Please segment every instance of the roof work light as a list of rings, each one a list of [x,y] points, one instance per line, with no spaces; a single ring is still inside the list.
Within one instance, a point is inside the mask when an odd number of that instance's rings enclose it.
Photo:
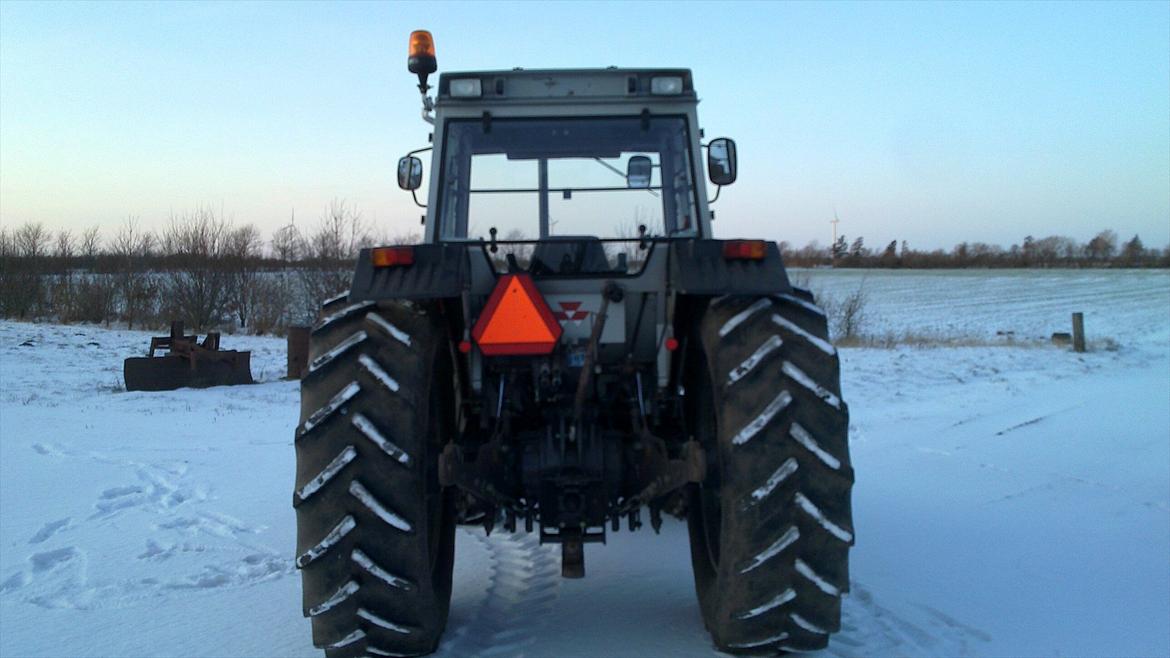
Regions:
[[[683,78],[680,76],[658,76],[651,79],[651,94],[656,95],[677,95],[683,93]]]
[[[452,79],[449,86],[449,92],[452,97],[461,98],[480,97],[482,94],[482,84],[480,79],[475,78]]]

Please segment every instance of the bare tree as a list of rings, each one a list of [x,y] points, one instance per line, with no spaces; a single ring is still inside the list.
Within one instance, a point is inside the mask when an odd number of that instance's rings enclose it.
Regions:
[[[72,258],[74,254],[75,244],[75,240],[71,232],[66,229],[57,231],[54,248],[54,254],[56,258],[66,261]]]
[[[305,245],[305,241],[295,223],[291,222],[279,228],[273,234],[271,243],[271,253],[278,261],[278,270],[273,276],[261,279],[253,313],[253,330],[257,333],[267,333],[281,330],[293,321],[293,317],[301,314],[301,305],[294,302],[301,278],[290,272],[290,267],[301,259]]]
[[[366,240],[366,230],[358,211],[348,206],[344,200],[334,199],[325,211],[316,229],[302,245],[305,260],[298,271],[301,279],[304,306],[300,314],[304,320],[312,320],[321,301],[345,291],[351,286],[352,262],[356,257],[358,248]]]
[[[114,258],[116,288],[121,301],[122,314],[129,328],[133,328],[136,322],[142,324],[152,315],[156,305],[158,288],[146,262],[154,244],[154,238],[140,227],[138,217],[128,216],[111,241],[111,254]]]
[[[303,238],[294,224],[290,223],[277,229],[273,234],[271,245],[273,256],[284,264],[300,259],[303,245]]]
[[[5,316],[13,316],[24,318],[31,314],[43,312],[45,303],[43,274],[46,269],[45,258],[49,250],[51,238],[49,231],[40,222],[26,222],[12,231],[8,239],[11,255],[5,259],[0,278],[0,308]]]
[[[56,315],[58,319],[65,322],[69,320],[68,309],[74,304],[74,290],[73,261],[75,242],[72,233],[67,229],[61,229],[53,236],[52,253],[52,275],[46,275],[49,294],[48,310],[50,315]]]
[[[97,257],[102,250],[99,226],[92,226],[81,233],[72,243],[74,255],[81,261],[77,264],[90,270],[76,275],[70,270],[67,277],[68,287],[67,299],[54,303],[57,314],[63,322],[78,322],[109,323],[116,315],[118,308],[118,297],[124,285],[117,270],[113,273],[97,272]],[[114,265],[120,269],[121,262]],[[58,234],[59,243],[62,237]]]
[[[835,341],[847,341],[859,339],[868,320],[867,306],[869,300],[864,278],[857,288],[840,299],[836,299],[822,294],[818,300],[825,310],[829,320],[831,333]]]
[[[317,229],[310,238],[306,255],[311,258],[337,262],[350,260],[355,257],[359,247],[366,239],[366,231],[359,211],[347,205],[344,200],[334,199],[324,213]]]
[[[1090,240],[1085,247],[1085,254],[1090,260],[1099,261],[1106,261],[1111,259],[1116,252],[1118,239],[1115,232],[1111,230],[1103,230]]]
[[[246,224],[228,232],[225,248],[226,263],[228,270],[228,305],[237,317],[241,328],[247,327],[251,313],[261,292],[259,268],[263,242],[259,230],[254,224]]]
[[[15,295],[17,288],[16,282],[19,265],[14,233],[4,226],[0,226],[0,314],[6,317],[13,314],[16,304]]]
[[[53,233],[40,222],[25,222],[12,232],[13,246],[17,254],[22,257],[32,259],[47,257],[52,253],[53,241]]]
[[[98,226],[93,226],[84,231],[81,236],[79,243],[79,254],[89,260],[96,258],[100,251],[100,230]]]
[[[1048,236],[1033,242],[1035,256],[1040,263],[1046,267],[1058,265],[1063,260],[1070,260],[1076,255],[1077,249],[1076,241],[1064,236]]]
[[[167,310],[173,318],[181,319],[196,330],[203,330],[221,323],[228,301],[229,273],[224,263],[230,226],[206,206],[178,217],[173,217],[163,236],[163,244],[167,246],[171,268],[165,279],[165,291]]]
[[[50,239],[50,233],[41,222],[26,222],[17,229],[15,235],[17,250],[23,258],[36,259],[44,256],[48,250]]]
[[[12,232],[6,226],[0,226],[0,258],[7,258],[15,255],[16,250],[14,237]]]

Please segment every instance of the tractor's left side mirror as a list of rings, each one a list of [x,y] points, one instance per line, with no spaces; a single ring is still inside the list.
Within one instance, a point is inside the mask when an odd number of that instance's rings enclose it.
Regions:
[[[422,178],[422,163],[420,159],[414,156],[407,156],[400,159],[398,165],[398,184],[401,189],[411,191],[417,190],[421,186]]]
[[[627,186],[630,188],[649,188],[651,183],[652,171],[652,163],[649,157],[645,156],[634,156],[629,159],[627,166]]]
[[[737,166],[736,145],[733,139],[725,138],[718,138],[711,141],[708,147],[707,165],[709,178],[712,183],[718,186],[731,185],[737,178]]]

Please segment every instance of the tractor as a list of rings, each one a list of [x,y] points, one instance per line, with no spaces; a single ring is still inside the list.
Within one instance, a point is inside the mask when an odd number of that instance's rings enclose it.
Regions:
[[[457,524],[502,532],[538,532],[541,543],[560,544],[563,577],[585,576],[585,546],[620,528],[660,527],[665,513],[687,521],[698,606],[716,649],[731,652],[819,650],[839,628],[853,535],[847,405],[841,398],[838,355],[828,336],[826,317],[809,292],[791,285],[777,245],[761,239],[715,239],[711,205],[737,177],[736,143],[724,137],[704,141],[690,69],[503,70],[441,74],[432,98],[429,76],[438,70],[431,34],[416,30],[411,35],[407,69],[417,76],[431,143],[398,161],[397,184],[425,208],[422,243],[362,249],[348,291],[324,303],[312,331],[295,442],[296,564],[303,576],[303,613],[311,619],[313,642],[331,657],[424,655],[438,649],[449,613]],[[431,171],[422,202],[423,153],[429,153]]]

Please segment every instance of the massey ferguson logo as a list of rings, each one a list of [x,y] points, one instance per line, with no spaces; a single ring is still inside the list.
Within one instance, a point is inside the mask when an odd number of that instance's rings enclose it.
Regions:
[[[561,310],[554,312],[554,317],[561,322],[572,321],[578,325],[589,316],[589,310],[580,310],[584,302],[578,301],[558,301]]]

